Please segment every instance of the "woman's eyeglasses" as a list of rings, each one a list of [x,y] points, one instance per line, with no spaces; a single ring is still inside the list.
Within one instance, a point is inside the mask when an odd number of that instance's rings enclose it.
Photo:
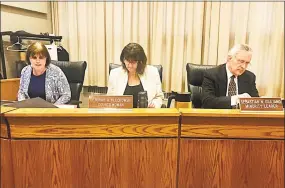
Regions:
[[[128,60],[124,59],[124,62],[128,64],[136,64],[140,61],[134,60]]]

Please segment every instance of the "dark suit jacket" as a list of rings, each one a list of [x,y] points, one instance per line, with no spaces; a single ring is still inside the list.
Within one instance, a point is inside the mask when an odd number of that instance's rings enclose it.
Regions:
[[[228,109],[232,108],[231,105],[231,97],[226,95],[228,78],[227,80],[226,65],[225,63],[214,68],[206,70],[205,72],[203,81],[202,86],[202,108],[211,108]],[[256,79],[255,74],[247,70],[242,74],[242,75],[238,76],[238,94],[247,93],[252,97],[259,97],[258,90],[257,90],[255,81]]]

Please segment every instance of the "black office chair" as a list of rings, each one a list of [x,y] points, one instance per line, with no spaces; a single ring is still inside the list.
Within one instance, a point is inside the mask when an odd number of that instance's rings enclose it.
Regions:
[[[162,65],[151,65],[157,68],[158,70],[161,82],[162,84],[162,77],[163,69]],[[111,63],[109,65],[109,75],[112,69],[120,67],[122,65]],[[166,106],[167,105],[163,104],[162,103],[161,108],[166,108]]]
[[[205,70],[216,67],[216,65],[200,65],[189,63],[186,64],[187,77],[187,81],[188,91],[191,92],[191,96],[192,106],[194,108],[201,108],[202,104],[202,86],[204,75]]]
[[[16,61],[16,68],[17,78],[20,78],[21,76],[21,72],[24,67],[28,65],[27,64],[25,61]]]
[[[87,65],[88,64],[84,61],[71,62],[69,61],[59,61],[51,60],[51,63],[61,68],[67,78],[68,81],[70,86],[71,94],[71,99],[69,103],[70,104],[77,105],[78,107],[81,102],[80,100],[79,102],[80,96],[80,94],[82,90],[84,80],[85,72]],[[17,77],[20,77],[22,69],[27,65],[24,61],[20,62],[17,62],[16,67],[17,73]]]
[[[156,67],[158,70],[161,82],[162,82],[162,77],[163,69],[162,65],[150,65]],[[111,63],[109,65],[109,75],[112,69],[120,67],[122,65]]]
[[[80,96],[80,94],[82,90],[85,74],[85,72],[87,65],[86,61],[79,61],[75,62],[65,61],[56,61],[52,60],[51,63],[61,68],[67,78],[68,81],[70,86],[71,92],[71,102],[70,100],[69,104],[77,105],[79,108],[79,104],[82,102],[80,100],[79,102]]]

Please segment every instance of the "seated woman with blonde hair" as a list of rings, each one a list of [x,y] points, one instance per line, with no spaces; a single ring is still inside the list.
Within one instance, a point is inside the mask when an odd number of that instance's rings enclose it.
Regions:
[[[18,101],[20,101],[31,98],[39,97],[51,103],[57,104],[65,104],[69,102],[71,97],[71,93],[69,84],[65,75],[61,69],[55,65],[51,64],[51,59],[48,51],[45,45],[39,42],[35,42],[28,47],[26,54],[26,59],[28,66],[24,67],[21,72],[20,85],[18,93]]]
[[[142,91],[147,91],[148,101],[148,108],[160,108],[162,104],[162,100],[164,96],[162,90],[161,86],[161,82],[157,68],[146,64],[147,58],[143,49],[139,44],[135,43],[130,43],[126,46],[125,46],[121,53],[120,60],[123,66],[118,68],[113,69],[110,73],[108,85],[108,90],[107,95],[133,95],[133,107],[135,108],[137,107],[138,93]]]

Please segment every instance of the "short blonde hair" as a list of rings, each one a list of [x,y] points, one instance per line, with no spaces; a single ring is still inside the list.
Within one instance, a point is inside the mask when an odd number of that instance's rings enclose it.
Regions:
[[[230,50],[229,49],[228,56],[235,56],[238,52],[243,50],[244,51],[251,52],[252,54],[252,50],[250,46],[246,44],[238,44],[234,45]]]

